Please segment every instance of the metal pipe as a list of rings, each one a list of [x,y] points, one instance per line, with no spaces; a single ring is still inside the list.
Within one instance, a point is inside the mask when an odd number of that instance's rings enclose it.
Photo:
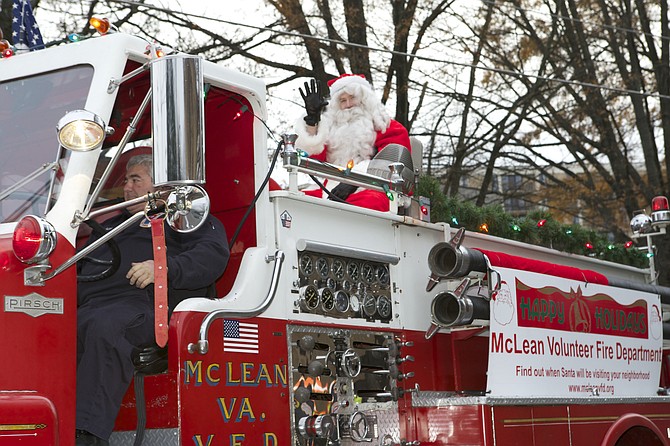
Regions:
[[[608,284],[611,286],[646,292],[660,295],[662,304],[670,304],[670,287],[661,286],[644,283],[639,283],[617,278],[608,278]]]
[[[117,150],[114,156],[110,161],[102,176],[97,184],[95,189],[91,195],[84,209],[81,214],[83,220],[87,219],[93,205],[100,193],[111,173],[113,168],[130,138],[135,133],[137,123],[142,116],[152,96],[152,92],[150,89],[139,107],[137,112],[130,123],[121,141],[119,142]]]
[[[1,201],[14,192],[22,187],[29,182],[38,177],[43,173],[55,167],[58,162],[53,162],[44,164],[8,188],[0,192],[0,201]]]
[[[436,277],[453,279],[466,276],[472,272],[488,272],[487,259],[491,255],[495,256],[499,253],[491,252],[484,253],[476,249],[472,249],[446,242],[439,242],[429,251],[428,261],[431,271]],[[604,279],[602,283],[610,286],[660,295],[662,304],[670,304],[670,287],[659,286],[645,283],[629,281],[624,279],[612,278],[601,275]],[[594,271],[575,269],[573,270],[585,273],[585,279],[598,273]],[[539,267],[535,270],[531,267],[524,270],[538,273],[549,274],[545,269]],[[502,254],[500,255],[510,259],[523,259],[520,257]],[[518,265],[496,265],[520,269]],[[546,267],[547,263],[538,261],[539,266]]]
[[[195,353],[206,354],[209,348],[208,333],[211,325],[215,320],[223,318],[242,319],[251,318],[261,314],[268,309],[276,294],[281,273],[281,269],[285,256],[282,250],[276,250],[274,257],[274,267],[269,290],[264,300],[258,307],[248,310],[240,310],[236,311],[228,309],[223,309],[215,310],[207,314],[201,324],[198,343],[190,343],[188,346],[189,353]]]
[[[482,320],[490,320],[490,301],[481,297],[467,296],[457,297],[453,292],[444,292],[438,294],[434,299],[431,306],[431,313],[435,323],[444,328],[471,324],[475,319]]]
[[[76,254],[58,267],[47,274],[41,275],[33,278],[34,283],[30,283],[33,285],[41,283],[54,277],[73,265],[119,233],[144,217],[144,211],[139,211],[128,219],[116,227]]]
[[[428,263],[432,273],[441,278],[448,278],[450,279],[463,277],[473,272],[487,272],[488,268],[485,256],[480,251],[474,250],[461,246],[457,246],[452,243],[444,242],[439,242],[431,248],[428,257]]]
[[[311,174],[357,186],[386,193],[389,190],[403,194],[403,181],[392,181],[388,179],[366,173],[350,171],[329,163],[319,161],[311,158],[299,156],[295,153],[284,156],[284,167],[290,170],[293,169],[307,174]]]

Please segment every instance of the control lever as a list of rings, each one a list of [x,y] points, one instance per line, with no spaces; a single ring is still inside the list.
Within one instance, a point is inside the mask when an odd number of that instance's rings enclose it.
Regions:
[[[301,404],[306,402],[310,400],[317,401],[334,401],[334,396],[330,393],[319,393],[311,392],[308,388],[304,387],[300,387],[294,391],[294,398],[297,402]]]
[[[312,360],[307,366],[299,365],[296,369],[299,373],[308,375],[313,377],[322,376],[332,376],[332,371],[324,366],[322,362],[318,360]]]
[[[379,390],[359,390],[355,393],[360,397],[365,398],[386,398],[390,399],[394,398],[393,390],[389,391]]]
[[[414,356],[408,355],[406,357],[396,358],[395,360],[396,364],[402,364],[402,363],[407,361],[414,362],[415,360]]]
[[[301,338],[297,340],[296,345],[302,350],[306,352],[310,352],[314,350],[318,350],[327,351],[330,347],[326,344],[316,342],[315,338],[310,335],[306,335],[301,337]]]
[[[412,378],[414,376],[414,372],[400,373],[398,366],[395,364],[391,364],[389,367],[389,372],[391,377],[399,381],[401,381],[408,378]]]

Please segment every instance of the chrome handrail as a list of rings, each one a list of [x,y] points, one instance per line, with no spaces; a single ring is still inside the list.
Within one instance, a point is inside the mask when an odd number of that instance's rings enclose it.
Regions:
[[[199,340],[195,343],[189,343],[188,348],[188,353],[195,353],[206,354],[209,349],[208,333],[211,325],[215,320],[223,318],[240,319],[251,318],[257,316],[267,310],[274,299],[278,288],[278,284],[281,273],[281,269],[285,256],[282,250],[277,250],[274,255],[266,260],[268,263],[273,260],[275,261],[269,290],[264,300],[258,307],[248,310],[240,310],[236,311],[228,309],[220,309],[209,312],[202,321],[199,333]]]

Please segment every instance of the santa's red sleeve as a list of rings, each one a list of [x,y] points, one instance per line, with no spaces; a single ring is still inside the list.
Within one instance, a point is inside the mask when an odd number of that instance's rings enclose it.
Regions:
[[[378,191],[364,189],[352,194],[346,199],[346,203],[361,207],[385,212],[389,211],[390,207],[389,199],[386,194]],[[391,120],[389,126],[384,132],[378,131],[375,146],[379,150],[390,144],[399,144],[407,148],[411,153],[411,145],[408,132],[404,126],[395,120]],[[311,154],[310,158],[325,162],[326,160],[327,151],[325,147],[321,152]],[[307,190],[302,192],[308,195],[327,198],[320,189]]]
[[[389,144],[398,144],[404,146],[411,152],[411,145],[408,132],[404,126],[395,120],[391,119],[389,127],[383,132],[379,131],[375,142],[376,147],[379,151]]]
[[[390,208],[390,203],[386,194],[378,191],[370,190],[364,190],[351,194],[346,200],[347,203],[357,206],[384,212],[388,212]]]

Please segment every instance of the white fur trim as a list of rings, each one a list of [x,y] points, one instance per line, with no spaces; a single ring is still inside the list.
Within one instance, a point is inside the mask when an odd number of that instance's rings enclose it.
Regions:
[[[308,129],[303,117],[300,117],[294,127],[298,137],[295,144],[296,148],[304,151],[311,155],[315,155],[320,153],[324,150],[326,139],[326,135],[322,134],[324,132],[319,132],[320,126],[317,125],[317,133],[313,135],[308,134]]]
[[[331,96],[335,96],[339,91],[345,88],[350,85],[357,84],[365,87],[372,91],[372,85],[363,77],[356,75],[348,75],[350,76],[340,77],[334,82],[330,85],[330,92]]]

